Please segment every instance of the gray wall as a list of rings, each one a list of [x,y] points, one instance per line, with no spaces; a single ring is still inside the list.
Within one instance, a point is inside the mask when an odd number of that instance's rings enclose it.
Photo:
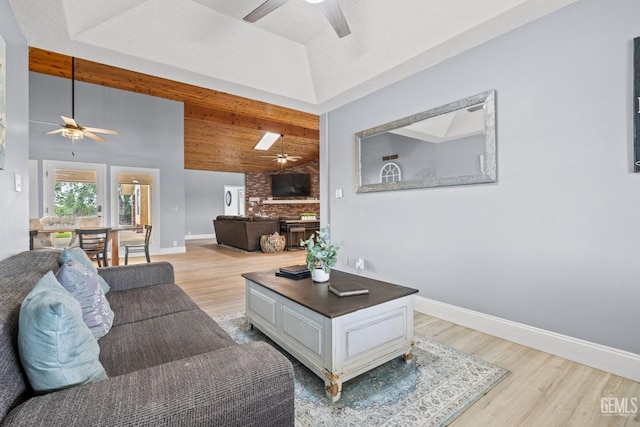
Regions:
[[[41,178],[43,159],[107,164],[107,183],[110,183],[109,168],[113,165],[160,169],[160,190],[161,208],[159,225],[152,219],[155,225],[160,227],[160,248],[171,248],[176,241],[178,247],[184,246],[185,226],[185,191],[184,182],[183,103],[80,82],[76,82],[76,119],[81,125],[113,129],[117,129],[121,135],[116,136],[106,135],[107,142],[99,143],[86,139],[76,142],[73,156],[71,141],[60,136],[43,134],[54,127],[30,122],[29,158],[38,160]],[[29,73],[30,120],[61,123],[60,115],[71,117],[71,80],[36,73]],[[109,209],[104,216],[111,218]],[[107,195],[112,190],[107,186]]]
[[[9,4],[7,0],[0,0],[0,36],[4,39],[6,46],[6,120],[7,120],[5,169],[0,171],[0,260],[20,251],[28,249],[28,218],[29,188],[28,157],[29,131],[27,123],[29,111],[28,86],[28,46],[18,27]],[[14,176],[16,172],[20,174],[22,181],[22,192],[14,192]]]
[[[374,184],[380,182],[380,172],[383,166],[389,162],[395,163],[401,168],[402,176],[402,181],[409,181],[414,180],[414,175],[421,170],[436,171],[436,144],[431,143],[391,133],[386,132],[381,134],[364,139],[361,143],[361,150],[362,154],[361,161],[362,184]],[[398,159],[383,161],[383,157],[398,154]]]
[[[437,164],[436,169],[438,177],[452,177],[472,175],[481,173],[480,160],[480,156],[484,154],[485,139],[484,135],[477,135],[436,144],[436,158]]]
[[[345,242],[339,255],[366,259],[365,274],[420,289],[421,296],[533,326],[640,354],[640,309],[640,256],[636,226],[640,209],[640,176],[632,174],[632,40],[639,35],[640,2],[625,0],[584,0],[323,116],[324,144],[321,174],[328,174],[324,195],[330,203],[329,214],[333,240]],[[494,184],[359,194],[355,193],[353,133],[491,89],[497,89],[498,182]],[[343,198],[333,198],[337,188],[345,189]],[[338,267],[350,270],[340,261]]]
[[[389,162],[395,163],[401,168],[402,176],[402,181],[409,181],[437,177],[450,177],[476,174],[480,173],[480,165],[479,156],[484,153],[484,135],[479,135],[467,137],[440,143],[433,143],[386,132],[364,139],[361,143],[361,164],[362,184],[374,184],[380,182],[380,172],[383,166]],[[398,159],[388,160],[383,160],[383,156],[398,155]]]
[[[192,235],[214,235],[212,220],[224,213],[224,185],[245,186],[245,175],[241,173],[233,173],[189,170],[185,170],[186,223],[185,228],[187,236]]]

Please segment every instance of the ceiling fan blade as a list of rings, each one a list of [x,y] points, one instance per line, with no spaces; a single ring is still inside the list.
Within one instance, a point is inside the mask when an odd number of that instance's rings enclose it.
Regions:
[[[337,0],[326,0],[319,4],[323,12],[337,34],[339,38],[343,38],[351,33],[349,26]]]
[[[52,126],[62,126],[56,123],[47,122],[35,120],[29,119],[29,122],[40,124],[42,124]]]
[[[59,129],[54,130],[46,132],[44,133],[46,134],[51,134],[62,133],[65,129],[66,128],[61,128]]]
[[[91,132],[84,130],[82,131],[83,135],[98,142],[104,142],[105,140],[106,139],[102,137]]]
[[[99,128],[89,127],[83,127],[82,130],[91,132],[104,133],[114,135],[119,135],[118,131],[116,130],[112,130]]]
[[[73,118],[69,118],[64,116],[61,116],[61,117],[67,126],[68,125],[77,128],[79,128],[78,124],[76,122]]]
[[[284,4],[289,0],[267,0],[243,18],[243,20],[249,22],[253,23],[262,18]]]

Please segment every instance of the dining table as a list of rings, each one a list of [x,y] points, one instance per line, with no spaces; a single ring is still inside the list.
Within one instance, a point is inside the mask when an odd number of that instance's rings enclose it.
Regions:
[[[109,236],[109,240],[111,243],[111,251],[110,266],[119,266],[119,249],[120,245],[119,240],[119,233],[122,231],[128,231],[141,229],[143,226],[118,226],[116,227],[112,227]],[[47,227],[41,230],[30,230],[30,236],[32,232],[54,233],[74,232],[80,228],[75,228],[60,226],[62,227]],[[89,226],[83,227],[80,229],[86,229],[109,228],[105,226]]]

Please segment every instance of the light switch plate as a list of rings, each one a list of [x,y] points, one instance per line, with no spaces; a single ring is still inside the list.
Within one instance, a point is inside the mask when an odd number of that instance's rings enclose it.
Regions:
[[[15,191],[17,192],[21,192],[22,188],[21,177],[20,173],[16,172],[14,174],[14,183]]]

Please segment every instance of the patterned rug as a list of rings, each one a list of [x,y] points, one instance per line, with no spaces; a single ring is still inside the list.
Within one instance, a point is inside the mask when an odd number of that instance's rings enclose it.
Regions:
[[[412,362],[408,364],[398,358],[344,383],[341,398],[333,404],[326,398],[323,381],[299,362],[290,356],[256,328],[248,332],[244,313],[235,313],[214,319],[239,343],[243,343],[260,340],[269,342],[289,358],[294,366],[296,426],[365,426],[369,427],[380,426],[446,426],[508,375],[509,371],[424,337],[416,336]]]

